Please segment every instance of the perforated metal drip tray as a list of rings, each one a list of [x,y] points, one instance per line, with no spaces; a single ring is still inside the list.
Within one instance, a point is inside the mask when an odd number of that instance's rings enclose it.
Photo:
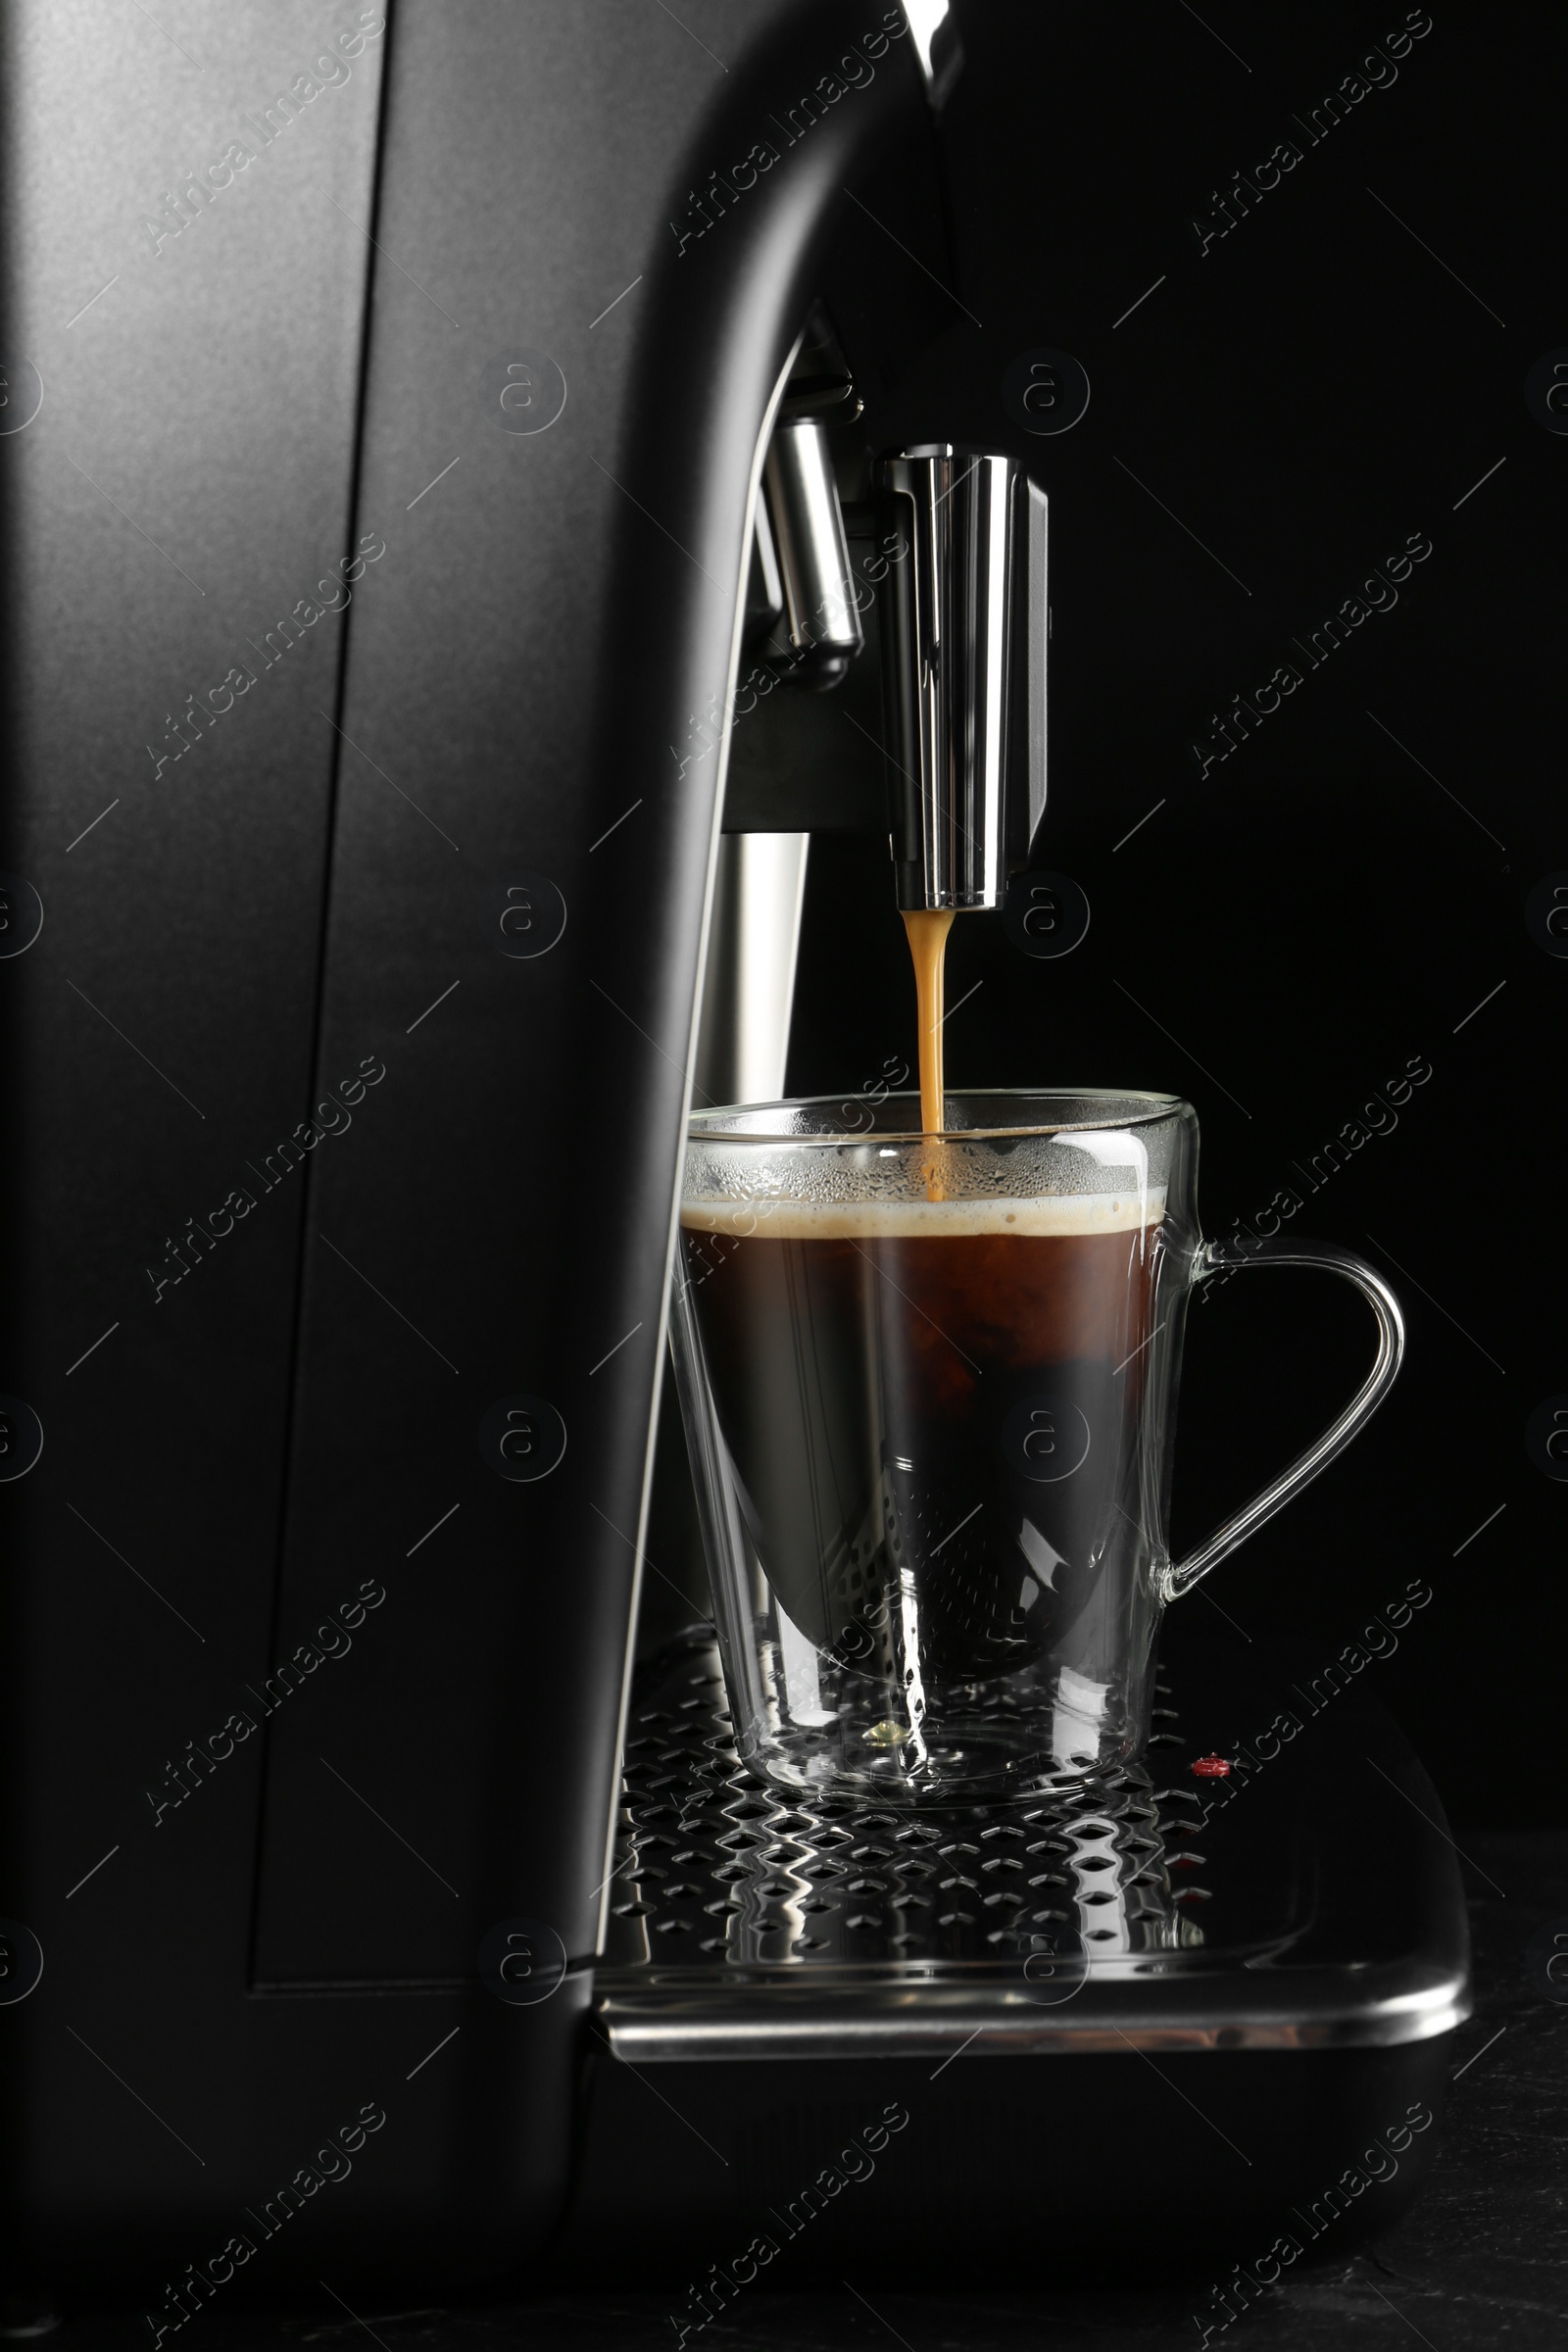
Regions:
[[[595,1982],[598,2022],[612,2050],[626,2059],[895,2055],[975,2044],[983,2051],[1388,2046],[1443,2034],[1469,2013],[1467,1936],[1461,1886],[1437,1797],[1405,1740],[1360,1690],[1342,1690],[1317,1706],[1287,1661],[1203,1641],[1167,1653],[1148,1763],[1092,1776],[1071,1793],[915,1809],[799,1799],[753,1777],[736,1757],[714,1642],[708,1629],[692,1629],[648,1663],[631,1708],[606,1953]],[[1233,1761],[1228,1776],[1195,1777],[1193,1762],[1214,1754]]]

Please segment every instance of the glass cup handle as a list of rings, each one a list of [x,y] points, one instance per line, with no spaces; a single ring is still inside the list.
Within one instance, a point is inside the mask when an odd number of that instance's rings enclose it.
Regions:
[[[1161,1597],[1170,1602],[1192,1589],[1212,1567],[1231,1553],[1344,1450],[1389,1391],[1399,1368],[1404,1348],[1404,1324],[1398,1300],[1375,1269],[1357,1256],[1335,1246],[1307,1241],[1261,1241],[1243,1247],[1218,1243],[1205,1243],[1194,1256],[1192,1279],[1194,1288],[1223,1269],[1248,1268],[1261,1263],[1308,1266],[1337,1273],[1363,1293],[1378,1323],[1378,1351],[1365,1381],[1341,1413],[1294,1462],[1179,1564],[1166,1563],[1156,1574]]]

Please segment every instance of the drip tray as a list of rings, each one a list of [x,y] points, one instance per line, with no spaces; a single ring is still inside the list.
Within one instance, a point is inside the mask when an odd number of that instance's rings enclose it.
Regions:
[[[1468,1954],[1461,1888],[1438,1800],[1410,1748],[1381,1712],[1347,1690],[1313,1713],[1308,1688],[1216,1643],[1193,1647],[1160,1675],[1149,1763],[1094,1775],[1073,1791],[923,1808],[801,1799],[756,1781],[736,1757],[713,1638],[703,1628],[653,1660],[631,1708],[605,1957],[597,1978],[598,2021],[612,2050],[629,2059],[943,2052],[979,2034],[990,2050],[1295,2049],[1396,2044],[1446,2034],[1468,2013]],[[1194,1763],[1217,1758],[1230,1772],[1194,1774]]]
[[[803,1801],[754,1781],[736,1759],[711,1633],[694,1629],[650,1662],[633,1694],[607,1941],[587,2027],[574,2195],[556,2247],[557,2277],[670,2282],[677,2329],[706,2326],[747,2282],[936,2282],[1211,2278],[1279,2241],[1343,2254],[1397,2218],[1431,2164],[1454,2027],[1470,2012],[1463,1894],[1439,1801],[1406,1741],[1359,1687],[1316,1692],[1307,1670],[1168,1629],[1155,1736],[1146,1764],[1003,1804],[914,1807]],[[1192,1769],[1217,1755],[1228,1775]]]

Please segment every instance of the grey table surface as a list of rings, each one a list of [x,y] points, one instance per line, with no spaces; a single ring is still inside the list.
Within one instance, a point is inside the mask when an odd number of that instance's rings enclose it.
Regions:
[[[1521,2352],[1568,2343],[1568,2008],[1546,1999],[1527,1972],[1526,1947],[1538,1927],[1568,1918],[1568,1831],[1469,1833],[1462,1839],[1475,1948],[1477,2011],[1455,2039],[1454,2074],[1436,2170],[1421,2199],[1388,2233],[1351,2258],[1299,2265],[1212,2342],[1245,2342],[1256,2352],[1318,2352],[1318,2347],[1427,2345],[1435,2352],[1489,2345]],[[703,2330],[703,2352],[864,2352],[900,2343],[909,2352],[1141,2351],[1200,2343],[1194,2291],[904,2292],[881,2278],[847,2288],[747,2296]],[[387,2352],[651,2352],[676,2343],[667,2292],[597,2292],[584,2290],[416,2312],[361,2305],[358,2321],[339,2313],[212,2313],[197,2331],[218,2352],[361,2352],[371,2337]],[[120,2352],[146,2345],[145,2324],[135,2314],[75,2314],[44,2341],[50,2352]]]

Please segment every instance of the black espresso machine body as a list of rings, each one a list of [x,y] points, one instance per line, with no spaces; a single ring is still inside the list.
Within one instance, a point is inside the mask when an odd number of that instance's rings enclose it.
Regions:
[[[44,8],[8,9],[7,704],[5,1548],[3,2157],[6,2259],[65,2292],[134,2285],[174,2328],[187,2301],[328,2278],[433,2287],[499,2273],[543,2239],[566,2195],[573,2074],[603,1907],[688,1061],[723,763],[700,723],[728,694],[763,423],[811,301],[811,263],[852,190],[902,137],[931,166],[929,103],[902,15],[819,5],[720,10],[724,67],[658,9],[405,5],[395,11],[250,10],[195,33],[136,16],[76,42]]]
[[[578,2199],[565,2258],[627,2194],[603,2172],[604,2126],[635,2065],[702,2066],[724,2038],[665,2032],[670,2005],[708,2017],[710,1991],[636,1975],[615,1803],[654,1444],[677,1177],[707,946],[736,928],[719,824],[769,835],[885,825],[876,612],[841,684],[770,697],[724,808],[726,760],[756,651],[756,509],[771,435],[825,349],[886,450],[959,438],[922,385],[922,359],[955,321],[938,112],[959,53],[890,6],[601,7],[425,5],[321,23],[302,7],[245,13],[190,50],[139,21],[69,53],[29,0],[9,10],[8,401],[40,400],[6,442],[8,872],[5,1414],[3,2184],[9,2263],[66,2295],[133,2288],[166,2333],[212,2301],[301,2286],[446,2292],[533,2260]],[[1429,2050],[1466,2003],[1452,1879],[1421,1849],[1388,1962]],[[785,2031],[754,2054],[804,2113],[846,2047]],[[993,2096],[1013,2112],[1067,2043],[1018,2027],[1014,2001]],[[1074,2068],[1114,2068],[1124,2012],[1078,1994]],[[1250,1966],[1316,1914],[1298,1877],[1236,1961]],[[888,2063],[943,2062],[971,1980]],[[858,512],[841,408],[831,417],[852,537],[884,538],[873,499]],[[833,714],[841,765],[776,748]],[[95,133],[69,175],[50,164],[87,122]],[[1267,2063],[1298,2061],[1273,2011]]]

